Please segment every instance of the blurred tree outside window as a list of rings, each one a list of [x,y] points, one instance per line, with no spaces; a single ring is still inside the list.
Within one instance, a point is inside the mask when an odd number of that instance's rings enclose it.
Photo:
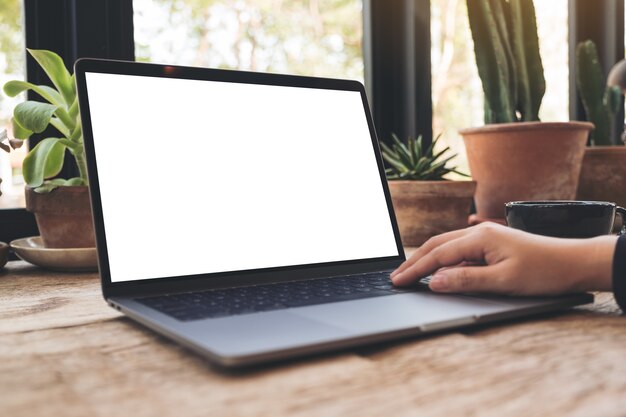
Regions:
[[[432,76],[433,130],[435,135],[442,134],[441,145],[451,147],[458,155],[456,162],[464,172],[469,172],[463,142],[457,130],[469,127],[483,126],[483,100],[482,85],[476,68],[472,38],[467,17],[466,0],[431,0]],[[569,71],[568,44],[568,0],[535,0],[540,47],[547,87],[540,111],[540,118],[544,121],[569,121],[569,87],[568,83]]]
[[[280,73],[363,80],[362,36],[362,0],[134,0],[135,52],[138,61]]]
[[[25,80],[25,58],[24,39],[22,19],[22,0],[1,0],[0,5],[0,87],[6,82],[13,79]],[[26,153],[26,146],[9,154],[0,151],[0,176],[2,180],[1,189],[3,194],[0,198],[0,208],[7,208],[24,207],[23,194],[23,179],[21,175],[21,165]],[[25,99],[25,94],[15,98],[8,97],[0,92],[0,129],[7,129],[12,137],[10,121],[13,109],[17,104]]]

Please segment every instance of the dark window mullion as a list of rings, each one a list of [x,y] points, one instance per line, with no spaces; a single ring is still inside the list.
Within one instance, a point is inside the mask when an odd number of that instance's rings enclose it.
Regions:
[[[432,127],[430,14],[430,0],[363,0],[365,77],[366,85],[379,140],[388,142],[392,132],[403,138],[422,134],[428,144],[432,139]]]

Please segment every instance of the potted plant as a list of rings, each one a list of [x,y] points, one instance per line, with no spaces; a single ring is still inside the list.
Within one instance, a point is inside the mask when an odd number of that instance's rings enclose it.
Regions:
[[[389,167],[386,172],[393,204],[397,219],[403,244],[409,246],[419,246],[432,236],[467,226],[467,220],[477,183],[473,181],[450,181],[443,178],[450,173],[455,173],[466,176],[446,164],[457,155],[449,155],[449,146],[435,154],[434,150],[438,139],[434,140],[428,148],[424,149],[421,136],[416,139],[409,138],[405,143],[401,142],[396,135],[392,135],[393,143],[391,147],[381,142],[382,154]]]
[[[469,20],[473,38],[477,65],[484,92],[485,126],[461,131],[467,151],[469,165],[472,176],[478,183],[475,200],[478,219],[504,219],[504,203],[515,200],[575,199],[584,150],[589,131],[593,128],[593,124],[582,122],[548,123],[539,121],[539,109],[545,90],[545,82],[539,49],[534,7],[531,0],[467,0]]]
[[[26,208],[35,214],[37,223],[44,245],[50,248],[71,248],[94,247],[95,244],[88,191],[88,183],[84,153],[82,132],[74,77],[70,75],[61,58],[51,51],[28,49],[29,54],[35,59],[51,80],[54,88],[44,85],[36,85],[23,81],[15,80],[7,82],[4,86],[4,93],[12,97],[28,90],[34,91],[47,102],[26,101],[17,105],[14,110],[12,121],[13,138],[11,143],[28,139],[34,133],[42,133],[51,125],[56,131],[53,136],[44,138],[28,153],[23,163],[23,174],[26,185]],[[79,176],[71,179],[54,178],[62,169],[67,149],[78,167]]]
[[[590,146],[586,148],[581,172],[577,198],[583,200],[589,200],[610,201],[622,206],[626,205],[626,148],[623,144],[617,145],[612,136],[612,129],[614,117],[621,103],[622,95],[622,89],[626,87],[626,68],[622,62],[617,64],[610,72],[607,87],[599,60],[596,46],[592,41],[588,40],[578,44],[576,53],[577,77],[577,85],[587,117],[595,126],[589,141]]]

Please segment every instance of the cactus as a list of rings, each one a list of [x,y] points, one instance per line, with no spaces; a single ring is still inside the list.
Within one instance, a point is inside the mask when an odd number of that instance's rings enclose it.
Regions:
[[[545,90],[545,81],[542,62],[540,57],[534,6],[531,0],[467,0],[468,16],[473,39],[478,72],[482,82],[485,99],[485,123],[507,123],[519,121],[539,121],[538,113]]]
[[[604,78],[604,73],[600,64],[596,46],[592,40],[578,43],[576,53],[577,77],[577,85],[587,117],[596,127],[591,134],[590,141],[592,145],[608,146],[613,144],[611,137],[612,126],[614,117],[621,103],[621,89],[615,85],[607,87]]]

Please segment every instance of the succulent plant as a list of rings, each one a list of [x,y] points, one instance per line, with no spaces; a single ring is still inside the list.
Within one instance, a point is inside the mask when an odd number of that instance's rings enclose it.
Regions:
[[[467,0],[468,16],[473,39],[478,72],[482,82],[485,99],[485,123],[507,123],[519,121],[539,121],[538,113],[545,90],[545,81],[539,48],[535,12],[532,0]]]
[[[591,144],[603,146],[613,145],[611,133],[614,117],[621,103],[622,92],[618,86],[607,86],[602,68],[599,60],[596,46],[593,41],[588,40],[578,43],[576,51],[577,79],[578,88],[588,120],[594,124],[595,128],[591,133]]]
[[[28,53],[34,58],[48,76],[54,86],[38,85],[18,80],[8,81],[3,88],[5,94],[12,97],[29,90],[33,91],[47,102],[25,101],[15,107],[12,120],[13,134],[15,138],[11,139],[11,144],[26,140],[34,133],[42,133],[51,125],[56,131],[54,137],[44,138],[30,150],[23,163],[23,174],[26,184],[39,193],[46,193],[60,186],[88,185],[82,133],[74,76],[69,73],[60,56],[51,51],[28,49]],[[67,149],[74,157],[80,176],[70,179],[52,178],[59,174],[63,166]]]
[[[392,180],[412,180],[435,181],[445,180],[444,176],[450,173],[455,173],[465,177],[469,176],[456,170],[456,167],[448,167],[447,164],[450,160],[457,156],[457,154],[447,155],[450,151],[450,146],[436,153],[433,151],[440,137],[439,135],[426,150],[423,146],[422,135],[415,139],[409,137],[405,144],[394,134],[392,134],[393,144],[389,146],[382,142],[381,143],[383,157],[390,167],[386,169],[387,179]]]

